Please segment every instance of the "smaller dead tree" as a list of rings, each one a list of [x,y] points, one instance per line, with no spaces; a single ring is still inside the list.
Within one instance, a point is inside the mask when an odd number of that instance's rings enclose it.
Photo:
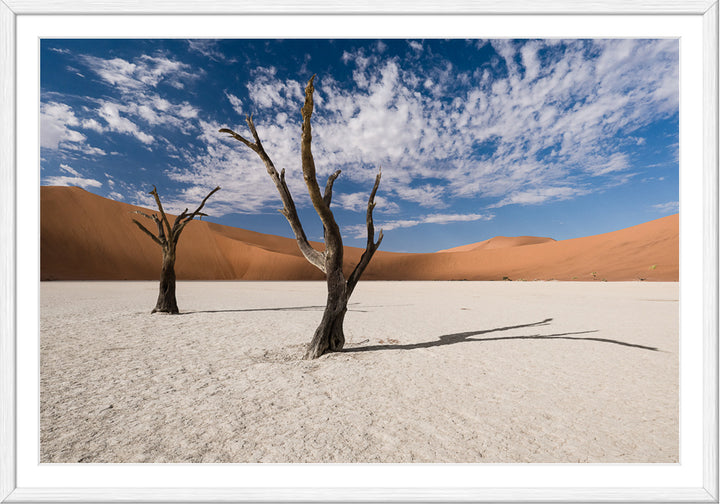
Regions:
[[[207,216],[201,211],[208,199],[216,192],[220,190],[219,186],[212,190],[202,201],[198,208],[194,212],[188,213],[187,207],[181,214],[176,217],[171,227],[162,205],[156,187],[153,185],[153,190],[149,194],[153,195],[161,215],[148,214],[138,210],[133,212],[155,222],[157,229],[157,236],[135,219],[131,219],[137,226],[162,248],[162,265],[158,297],[156,305],[151,313],[160,312],[174,314],[179,313],[176,298],[176,277],[174,268],[176,257],[176,250],[179,237],[187,224],[197,216]]]

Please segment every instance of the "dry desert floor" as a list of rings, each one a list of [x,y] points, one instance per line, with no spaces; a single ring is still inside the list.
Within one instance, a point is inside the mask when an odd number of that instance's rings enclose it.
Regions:
[[[324,282],[178,282],[179,315],[150,314],[157,295],[157,282],[42,282],[41,289],[41,462],[164,462],[244,463],[249,462],[425,462],[678,462],[678,283],[534,282],[359,282],[345,322],[346,350],[310,362],[300,359],[322,314],[325,297]]]

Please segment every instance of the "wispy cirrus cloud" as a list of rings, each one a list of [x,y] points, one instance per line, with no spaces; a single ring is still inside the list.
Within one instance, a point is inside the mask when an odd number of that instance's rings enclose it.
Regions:
[[[654,205],[653,204],[652,208],[661,213],[674,213],[678,212],[679,208],[679,201],[673,201]]]
[[[103,185],[100,181],[93,179],[74,176],[52,176],[43,178],[43,183],[48,185],[59,186],[77,186],[85,188],[94,187],[98,188]]]
[[[461,222],[485,221],[492,220],[495,216],[492,214],[487,213],[485,214],[429,214],[415,218],[378,221],[374,223],[374,228],[386,231],[402,228],[409,228],[424,224],[445,224]],[[367,225],[352,225],[345,228],[354,238],[362,238],[367,236]]]
[[[161,56],[153,56],[144,54],[131,61],[117,57],[108,59],[89,55],[82,55],[78,57],[81,62],[108,84],[112,85],[125,92],[142,89],[148,87],[156,87],[162,82],[181,90],[185,85],[185,81],[198,79],[202,71],[193,71],[191,66],[177,60]]]
[[[56,186],[76,186],[85,188],[85,189],[93,187],[98,188],[102,187],[103,183],[95,179],[84,176],[70,165],[62,163],[60,163],[60,171],[69,175],[51,176],[43,177],[43,183]]]
[[[186,41],[190,50],[198,53],[214,61],[230,64],[235,63],[237,59],[229,57],[223,52],[220,50],[219,45],[220,41],[213,39],[192,39]]]
[[[375,175],[382,168],[376,221],[387,214],[404,215],[407,219],[386,220],[386,230],[484,220],[484,210],[571,200],[630,182],[637,172],[639,147],[648,151],[657,140],[645,128],[658,122],[678,119],[678,44],[676,40],[564,40],[410,41],[345,42],[327,65],[318,67],[313,120],[313,149],[320,185],[336,169],[344,170],[336,185],[333,206],[348,212],[364,213]],[[150,175],[172,187],[167,196],[168,205],[182,207],[219,184],[224,190],[213,197],[213,215],[268,212],[278,208],[278,194],[256,154],[217,131],[227,126],[249,137],[243,116],[252,113],[264,145],[279,170],[286,169],[288,184],[300,209],[310,207],[300,167],[300,113],[306,76],[299,77],[301,67],[317,65],[320,59],[301,52],[285,58],[278,52],[294,50],[288,43],[259,42],[243,53],[243,43],[209,40],[181,41],[150,52],[145,42],[139,52],[122,51],[75,55],[65,50],[57,53],[84,75],[83,85],[97,87],[93,97],[47,95],[43,103],[43,148],[69,155],[110,153],[151,152],[154,160],[135,164],[158,167],[141,177],[146,186]],[[128,200],[147,197],[139,185],[120,188]],[[239,57],[247,62],[225,75],[219,68]],[[87,145],[101,136],[103,149]],[[81,167],[62,155],[59,160],[68,166]],[[672,162],[658,158],[665,171]],[[461,48],[463,57],[446,57]],[[669,128],[667,145],[675,141]],[[330,48],[338,41],[330,41],[322,47]],[[645,179],[652,163],[646,162]]]

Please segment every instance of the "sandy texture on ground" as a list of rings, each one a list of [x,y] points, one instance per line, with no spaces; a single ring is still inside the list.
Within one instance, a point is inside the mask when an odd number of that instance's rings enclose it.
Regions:
[[[560,241],[540,237],[498,237],[436,253],[414,254],[377,251],[364,274],[363,279],[380,280],[512,280],[617,281],[677,281],[679,272],[679,220],[677,214],[609,233]],[[132,223],[132,217],[143,218],[130,212],[140,208],[103,198],[76,187],[41,187],[41,279],[46,280],[150,280],[158,278],[161,265],[161,248]],[[203,221],[192,221],[185,229],[178,243],[176,271],[179,280],[323,280],[323,274],[303,258],[294,239],[264,234]],[[345,271],[352,271],[362,254],[362,249],[345,247]],[[314,244],[321,251],[323,244]]]
[[[156,297],[157,282],[43,282],[41,286],[41,462],[678,462],[678,283],[444,282],[360,282],[345,322],[347,349],[310,362],[299,359],[321,315],[326,290],[323,282],[179,282],[177,291],[181,315],[149,314]]]

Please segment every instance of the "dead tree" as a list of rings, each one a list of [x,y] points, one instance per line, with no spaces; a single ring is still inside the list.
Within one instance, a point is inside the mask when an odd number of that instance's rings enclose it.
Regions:
[[[325,250],[321,252],[312,247],[306,236],[298,216],[292,197],[285,180],[285,169],[278,173],[273,163],[263,147],[251,115],[246,120],[254,141],[250,141],[228,128],[219,129],[220,133],[227,133],[254,151],[262,160],[282,199],[283,207],[280,211],[287,219],[293,231],[300,250],[306,259],[326,275],[328,295],[322,319],[305,354],[305,359],[315,359],[329,351],[338,351],[342,349],[345,341],[343,325],[349,299],[357,283],[383,239],[382,229],[379,233],[378,240],[374,242],[373,210],[375,206],[374,200],[381,178],[381,172],[377,174],[368,202],[366,218],[368,236],[366,248],[360,260],[350,275],[346,278],[343,272],[343,243],[339,227],[330,208],[333,184],[342,171],[338,170],[329,176],[323,194],[318,184],[311,146],[312,139],[310,122],[313,109],[314,75],[305,87],[305,101],[301,111],[303,120],[301,142],[301,155],[303,176],[314,208],[322,222],[324,229]]]
[[[206,216],[201,210],[207,201],[220,187],[213,189],[202,201],[199,207],[194,212],[188,213],[187,207],[181,214],[176,217],[171,227],[163,208],[156,187],[152,190],[149,194],[153,195],[160,213],[160,217],[155,214],[148,214],[138,210],[133,212],[143,216],[150,220],[154,221],[157,226],[157,236],[146,228],[136,219],[132,219],[135,224],[155,242],[162,247],[162,265],[158,297],[156,305],[151,313],[159,312],[175,314],[179,313],[176,298],[176,277],[174,268],[176,257],[176,250],[179,237],[187,224],[197,216]]]

